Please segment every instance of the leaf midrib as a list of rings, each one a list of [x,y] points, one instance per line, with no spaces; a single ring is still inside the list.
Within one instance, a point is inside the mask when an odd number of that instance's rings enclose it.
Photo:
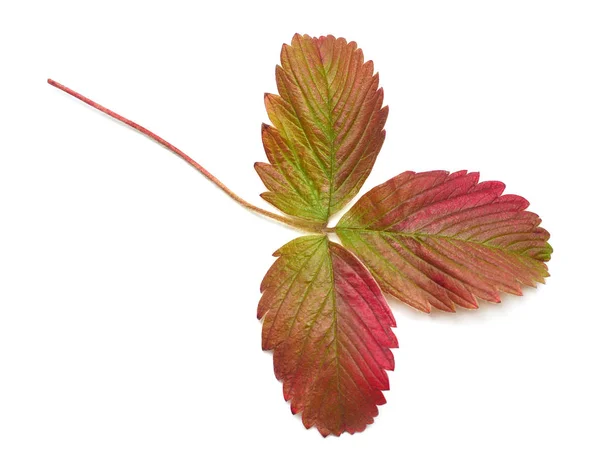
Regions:
[[[357,233],[374,233],[381,236],[385,235],[392,236],[399,236],[407,238],[411,238],[420,243],[422,242],[422,238],[426,238],[441,239],[460,243],[471,244],[489,249],[509,255],[514,256],[521,262],[525,259],[530,259],[537,262],[545,262],[538,259],[533,259],[523,253],[530,248],[519,251],[514,251],[507,248],[519,241],[516,241],[504,247],[488,243],[488,241],[483,242],[470,239],[457,238],[452,236],[442,235],[434,233],[418,232],[393,231],[387,230],[376,230],[365,228],[350,228],[336,227],[335,231],[341,239],[340,232],[347,231],[351,231]],[[550,246],[549,242],[544,240],[545,246]]]
[[[344,420],[343,414],[344,415],[341,397],[340,368],[340,358],[338,348],[338,312],[336,298],[337,293],[335,279],[333,260],[333,255],[331,250],[329,237],[327,240],[327,254],[329,258],[330,266],[330,274],[332,289],[331,288],[332,302],[333,326],[334,335],[333,340],[335,348],[334,352],[336,364],[336,379],[337,397],[340,420],[339,428],[341,428]]]
[[[522,254],[517,251],[513,251],[504,247],[497,246],[492,244],[488,244],[488,241],[482,242],[474,240],[461,238],[433,233],[421,232],[409,232],[386,230],[379,230],[363,228],[336,227],[335,231],[339,234],[340,231],[364,232],[367,233],[375,233],[379,235],[386,235],[408,237],[420,242],[422,238],[427,238],[444,239],[454,241],[474,244],[488,248],[495,249],[508,254],[512,254],[521,256]],[[508,246],[515,243],[511,243]]]
[[[333,192],[333,177],[334,171],[335,151],[334,146],[335,142],[335,138],[333,120],[333,113],[332,104],[331,87],[321,52],[320,46],[317,46],[319,53],[319,58],[321,66],[319,70],[324,80],[326,87],[326,100],[327,110],[326,115],[328,122],[327,137],[329,141],[329,169],[328,180],[329,184],[328,193],[328,201],[326,215],[326,220],[329,220],[331,213],[331,207]]]

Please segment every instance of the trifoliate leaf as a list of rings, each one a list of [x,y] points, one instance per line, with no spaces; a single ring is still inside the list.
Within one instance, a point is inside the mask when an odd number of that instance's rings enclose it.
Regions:
[[[292,413],[302,412],[302,420],[306,427],[316,426],[322,435],[361,432],[378,413],[377,406],[386,403],[382,391],[390,388],[386,371],[394,369],[394,358],[390,348],[398,345],[391,328],[396,324],[380,289],[368,271],[353,254],[324,236],[315,235],[297,238],[281,248],[274,254],[278,258],[265,276],[261,286],[262,296],[258,309],[258,317],[263,318],[262,349],[274,351],[274,367],[277,378],[283,381],[284,397],[291,402]]]
[[[274,214],[241,198],[192,158],[153,132],[49,78],[48,83],[144,134],[182,158],[243,207],[300,230],[319,234],[297,238],[274,253],[278,258],[262,281],[258,317],[263,320],[263,349],[274,351],[275,375],[283,381],[285,399],[290,401],[293,413],[301,412],[305,427],[316,426],[323,435],[362,431],[378,413],[377,406],[386,403],[382,391],[389,387],[386,371],[394,368],[394,358],[389,348],[397,347],[392,314],[382,294],[382,289],[418,309],[429,311],[433,307],[452,312],[456,307],[477,308],[477,298],[499,302],[499,292],[521,294],[521,285],[533,286],[548,276],[546,265],[552,251],[538,215],[525,211],[529,203],[520,196],[502,195],[504,184],[497,182],[478,183],[478,173],[434,171],[423,173],[405,172],[368,192],[343,216],[335,230],[348,250],[327,238],[329,217],[343,206],[357,193],[370,172],[385,137],[384,126],[388,111],[371,62],[364,62],[362,51],[352,42],[330,36],[317,38],[295,35],[290,46],[284,44],[276,74],[279,95],[265,95],[266,107],[273,126],[263,125],[262,138],[269,162],[254,165],[269,191],[261,196],[288,215]]]

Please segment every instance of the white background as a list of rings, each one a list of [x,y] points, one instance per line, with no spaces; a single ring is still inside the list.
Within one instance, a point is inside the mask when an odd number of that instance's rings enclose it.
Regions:
[[[600,5],[594,1],[282,2],[4,2],[0,15],[0,468],[33,468],[364,467],[433,468],[600,468],[598,216],[598,161],[600,153]],[[264,190],[251,165],[264,160],[259,125],[267,120],[262,93],[276,91],[274,73],[281,45],[296,33],[339,35],[356,41],[379,72],[390,110],[387,141],[362,192],[405,170],[481,170],[482,180],[503,180],[509,192],[525,196],[550,232],[554,252],[547,284],[473,312],[425,315],[392,300],[400,345],[385,407],[365,433],[324,439],[292,415],[273,374],[271,354],[260,351],[260,325],[255,316],[260,280],[272,262],[271,253],[297,233],[243,210],[175,155],[46,84],[49,76],[146,126],[189,153],[243,197],[266,208],[258,194]]]

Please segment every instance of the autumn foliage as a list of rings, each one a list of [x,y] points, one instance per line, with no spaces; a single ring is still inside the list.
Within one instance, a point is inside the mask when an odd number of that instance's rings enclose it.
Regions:
[[[264,279],[258,317],[264,319],[262,348],[274,351],[275,376],[283,382],[285,399],[290,401],[293,413],[301,412],[305,427],[316,426],[323,435],[362,431],[377,414],[377,406],[386,402],[381,392],[390,386],[385,370],[394,370],[394,360],[389,349],[398,345],[390,328],[395,323],[381,290],[420,310],[456,311],[456,307],[477,308],[479,299],[500,303],[500,291],[520,295],[522,285],[533,286],[548,275],[545,263],[550,258],[549,233],[540,226],[539,216],[525,210],[529,203],[522,197],[502,194],[505,186],[499,182],[479,182],[479,173],[435,171],[416,173],[407,171],[370,190],[344,215],[334,229],[345,247],[328,240],[325,235],[304,237],[293,240],[274,254],[279,257]],[[261,195],[285,214],[326,225],[330,216],[341,209],[359,191],[370,172],[385,137],[384,126],[388,112],[372,62],[364,62],[363,54],[354,42],[330,36],[317,38],[295,35],[290,45],[284,45],[276,72],[278,95],[266,94],[265,103],[273,126],[263,125],[262,138],[269,162],[254,165],[269,191]]]
[[[276,69],[277,94],[265,94],[265,105],[272,125],[262,124],[262,139],[268,162],[255,163],[255,168],[268,191],[261,196],[281,211],[283,215],[260,208],[238,196],[191,157],[154,133],[51,79],[48,83],[146,135],[182,158],[238,203],[248,209],[311,234],[296,238],[275,252],[276,260],[263,279],[257,317],[263,321],[262,349],[272,350],[276,377],[283,382],[283,393],[293,413],[301,413],[305,427],[315,426],[323,436],[360,432],[373,421],[385,399],[382,391],[390,389],[387,371],[394,369],[395,321],[383,293],[393,296],[419,311],[455,311],[457,307],[476,309],[480,300],[499,303],[501,293],[522,294],[522,286],[535,286],[549,276],[546,264],[552,254],[548,232],[540,226],[540,217],[526,210],[529,204],[523,197],[504,194],[505,184],[495,181],[479,182],[479,173],[462,171],[403,172],[365,193],[342,217],[335,228],[327,226],[331,216],[342,209],[359,192],[370,173],[384,141],[388,107],[383,105],[383,92],[371,61],[366,61],[357,45],[342,38],[295,35],[290,44],[282,46],[281,63]],[[327,234],[336,233],[343,245],[331,241]]]

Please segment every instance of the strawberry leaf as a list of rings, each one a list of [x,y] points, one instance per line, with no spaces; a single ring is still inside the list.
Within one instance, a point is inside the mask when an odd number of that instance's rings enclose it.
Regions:
[[[386,371],[394,369],[394,358],[389,348],[397,346],[397,341],[391,329],[395,324],[392,314],[378,286],[366,268],[349,251],[322,235],[311,235],[298,238],[285,245],[274,254],[278,258],[265,276],[261,286],[262,297],[258,309],[258,317],[263,319],[262,346],[264,350],[273,350],[275,374],[283,383],[285,400],[290,400],[293,413],[302,412],[302,420],[306,427],[316,426],[323,436],[362,431],[378,413],[377,406],[386,403],[382,391],[390,388]]]
[[[456,305],[473,309],[478,307],[477,298],[500,303],[499,291],[521,295],[521,285],[534,286],[548,276],[546,263],[550,258],[552,249],[548,243],[549,233],[539,226],[541,219],[535,214],[524,210],[530,205],[524,198],[514,195],[501,195],[505,187],[501,182],[478,182],[479,173],[432,171],[423,173],[405,172],[376,187],[364,195],[339,221],[336,232],[345,246],[356,254],[368,267],[383,290],[417,309],[429,312],[432,306],[445,311],[454,311]]]
[[[326,226],[329,218],[357,194],[371,170],[384,141],[388,107],[382,107],[383,93],[371,62],[364,62],[363,54],[355,43],[331,36],[317,38],[295,35],[290,45],[284,45],[276,75],[279,95],[265,94],[266,109],[273,126],[263,125],[262,139],[269,162],[254,165],[268,191],[261,196],[287,215],[282,215],[260,208],[238,196],[194,159],[153,132],[49,78],[48,83],[138,131],[179,156],[246,209],[301,230],[318,234],[296,238],[273,254],[278,257],[263,279],[257,317],[263,320],[262,349],[273,350],[275,374],[283,383],[284,397],[291,402],[292,413],[301,413],[305,427],[316,426],[322,435],[361,432],[378,413],[378,406],[386,403],[382,391],[390,388],[386,370],[394,370],[394,357],[390,349],[398,346],[391,328],[396,324],[382,290],[418,309],[454,311],[456,307],[477,308],[478,298],[499,303],[501,291],[521,295],[521,285],[533,286],[549,275],[545,264],[550,258],[549,232],[539,227],[540,217],[525,210],[529,203],[520,196],[502,194],[505,186],[499,182],[478,182],[478,173],[434,171],[422,173],[404,172],[368,192],[343,216],[334,230]],[[327,236],[335,230],[345,247],[330,241]]]
[[[358,192],[371,170],[385,137],[384,126],[388,112],[387,106],[382,108],[383,90],[378,87],[378,74],[373,75],[373,62],[364,62],[362,50],[353,42],[347,43],[345,39],[331,36],[316,38],[296,34],[290,45],[284,45],[281,54],[281,65],[275,70],[279,95],[265,94],[265,101],[268,114],[273,126],[263,125],[262,138],[269,163],[256,163],[255,168],[269,192],[261,194],[263,198],[285,213],[297,217],[325,224],[330,215],[340,210]]]

